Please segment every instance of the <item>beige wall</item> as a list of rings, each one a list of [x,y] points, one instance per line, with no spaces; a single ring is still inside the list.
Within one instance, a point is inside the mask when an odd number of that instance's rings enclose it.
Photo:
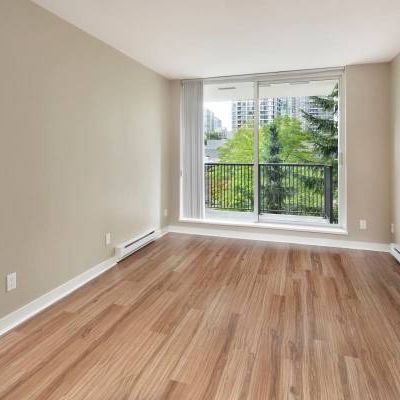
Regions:
[[[400,55],[393,60],[391,66],[392,110],[392,157],[393,161],[392,170],[392,218],[395,228],[393,238],[393,242],[400,244]]]
[[[369,64],[346,67],[346,117],[348,189],[348,218],[349,238],[385,243],[389,243],[391,238],[390,229],[391,218],[390,199],[391,194],[390,181],[391,174],[390,127],[390,63]],[[366,219],[368,224],[368,231],[359,231],[359,222],[361,218]]]
[[[263,232],[271,234],[333,238],[333,239],[366,241],[384,243],[390,243],[390,223],[391,219],[390,198],[390,122],[389,114],[390,106],[390,67],[388,63],[350,66],[346,68],[346,107],[347,173],[348,235],[343,236],[323,234],[298,233],[260,228],[236,228],[239,230],[249,232]],[[171,224],[178,225],[179,183],[179,119],[179,97],[180,89],[179,82],[172,83],[173,89],[171,96],[175,98],[172,111],[174,116],[173,131],[173,163],[171,171],[172,183],[173,188],[170,199],[174,211],[171,215]],[[368,229],[364,231],[359,229],[359,219],[367,219]],[[205,226],[197,224],[179,223],[184,226]],[[232,229],[226,228],[220,226],[219,229]]]
[[[0,250],[0,317],[45,293],[112,255],[112,246],[105,247],[105,232],[111,232],[113,244],[118,243],[147,228],[164,225],[161,211],[167,205],[166,186],[168,180],[165,153],[167,141],[169,114],[169,81],[38,7],[26,0],[1,0],[0,5]],[[5,273],[17,271],[18,289],[5,293]]]

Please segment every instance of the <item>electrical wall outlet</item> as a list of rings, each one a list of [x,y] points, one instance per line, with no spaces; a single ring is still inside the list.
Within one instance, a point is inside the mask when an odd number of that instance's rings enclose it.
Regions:
[[[164,209],[164,217],[168,217],[168,209]]]
[[[391,223],[391,233],[394,234],[395,232],[395,224],[393,223]]]
[[[110,245],[111,243],[111,232],[110,234],[109,232],[105,234],[105,243],[106,245]]]
[[[366,230],[367,228],[367,221],[365,220],[360,220],[360,230]]]
[[[6,279],[6,288],[7,292],[16,289],[17,285],[17,279],[16,272],[11,273],[7,274]]]

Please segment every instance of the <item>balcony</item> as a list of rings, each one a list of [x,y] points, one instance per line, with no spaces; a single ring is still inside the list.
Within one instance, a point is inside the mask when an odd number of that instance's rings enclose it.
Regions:
[[[331,165],[315,164],[306,164],[265,163],[259,164],[257,185],[258,197],[258,211],[260,219],[287,220],[297,220],[305,222],[337,223],[337,202],[334,187],[335,176],[334,169]],[[255,203],[254,198],[255,187],[254,172],[254,164],[248,163],[239,164],[213,163],[206,163],[204,167],[205,177],[205,200],[206,218],[213,219],[229,219],[235,221],[247,221],[254,218]]]

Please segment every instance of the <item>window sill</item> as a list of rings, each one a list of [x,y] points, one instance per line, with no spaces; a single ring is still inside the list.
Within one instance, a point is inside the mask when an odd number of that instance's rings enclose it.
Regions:
[[[201,219],[179,218],[179,222],[186,223],[192,223],[210,225],[214,225],[238,227],[247,227],[264,229],[283,230],[301,232],[306,232],[339,235],[348,235],[348,230],[340,226],[332,226],[312,224],[307,224],[278,222],[274,223],[268,222],[240,222],[212,219]]]

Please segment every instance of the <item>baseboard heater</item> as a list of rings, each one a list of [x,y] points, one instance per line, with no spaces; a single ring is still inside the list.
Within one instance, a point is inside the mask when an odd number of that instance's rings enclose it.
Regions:
[[[391,244],[390,249],[391,254],[396,258],[396,259],[400,264],[400,245],[395,244]]]
[[[143,247],[152,242],[160,237],[160,232],[153,230],[143,234],[135,237],[116,246],[115,251],[115,255],[118,262],[122,260]]]

